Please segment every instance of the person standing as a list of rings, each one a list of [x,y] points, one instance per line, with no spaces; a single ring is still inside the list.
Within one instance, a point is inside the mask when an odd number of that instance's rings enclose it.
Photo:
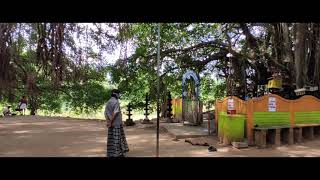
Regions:
[[[122,115],[121,113],[119,99],[120,95],[120,91],[116,89],[113,89],[111,93],[111,97],[106,104],[105,110],[104,114],[107,121],[108,132],[107,143],[107,157],[125,157],[126,153],[130,151],[129,150],[126,139],[124,131],[122,124]]]
[[[19,103],[18,108],[21,113],[22,111],[24,116],[25,114],[25,109],[27,108],[27,104],[28,102],[25,96],[23,96],[22,99],[20,99]]]

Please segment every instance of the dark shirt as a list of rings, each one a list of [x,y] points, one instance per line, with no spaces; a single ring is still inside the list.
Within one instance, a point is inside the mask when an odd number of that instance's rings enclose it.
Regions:
[[[25,99],[21,99],[19,102],[22,104],[27,104],[27,100]]]

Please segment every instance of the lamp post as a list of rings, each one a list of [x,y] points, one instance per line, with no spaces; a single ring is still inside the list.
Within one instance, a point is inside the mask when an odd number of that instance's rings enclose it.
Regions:
[[[159,157],[159,115],[160,111],[159,106],[160,105],[159,100],[160,85],[159,78],[159,71],[161,62],[160,61],[160,22],[158,25],[158,38],[157,55],[157,127],[156,144],[156,157]]]

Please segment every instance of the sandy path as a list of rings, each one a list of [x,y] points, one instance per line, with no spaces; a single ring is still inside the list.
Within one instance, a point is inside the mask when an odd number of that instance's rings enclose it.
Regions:
[[[18,117],[0,118],[0,156],[5,157],[88,157],[92,156],[97,157],[104,157],[106,144],[106,129],[103,121],[87,120],[79,120],[68,118],[55,118],[34,116],[27,116],[23,117],[17,116]],[[217,152],[208,152],[207,147],[203,146],[193,146],[183,140],[173,141],[171,137],[165,133],[160,134],[160,156],[165,157],[265,157],[282,156],[286,157],[305,156],[320,156],[320,140],[316,140],[292,146],[283,146],[278,148],[261,150],[251,147],[247,149],[239,150],[228,147],[219,147]],[[128,157],[151,157],[155,155],[156,136],[154,128],[146,128],[146,126],[139,125],[134,127],[126,127],[125,130],[130,150]]]

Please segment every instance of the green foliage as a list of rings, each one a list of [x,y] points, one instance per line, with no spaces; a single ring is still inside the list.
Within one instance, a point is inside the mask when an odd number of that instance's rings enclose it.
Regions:
[[[49,91],[47,92],[43,92],[39,98],[39,100],[38,102],[40,106],[39,105],[39,109],[40,109],[45,112],[56,113],[60,113],[62,112],[62,108],[63,102],[62,96],[56,93],[53,93]]]
[[[203,49],[192,49],[189,51],[181,52],[176,50],[186,48],[194,44],[208,41],[212,39],[220,26],[217,24],[212,24],[202,23],[198,24],[180,23],[165,23],[161,25],[161,52],[172,51],[172,53],[161,53],[161,60],[162,68],[160,74],[160,96],[162,100],[166,97],[165,92],[170,91],[173,98],[181,98],[182,84],[182,74],[188,69],[199,69],[195,67],[189,65],[204,56],[207,56],[209,50],[215,49],[211,47],[206,47]],[[156,52],[157,46],[157,32],[158,24],[149,24],[143,23],[141,24],[133,24],[129,27],[133,35],[131,39],[136,47],[134,53],[125,61],[111,69],[113,83],[117,84],[119,88],[125,93],[124,96],[127,100],[132,102],[135,108],[142,108],[145,93],[150,93],[151,105],[153,108],[156,102],[157,92]],[[205,100],[212,102],[212,97],[208,94],[210,91],[206,85],[203,95],[205,95]],[[187,62],[185,57],[188,57],[189,61]],[[218,95],[223,94],[218,91]]]
[[[157,32],[158,24],[154,23],[94,23],[90,24],[86,23],[18,23],[12,25],[12,48],[17,61],[13,62],[15,71],[14,85],[10,86],[10,93],[16,94],[15,102],[24,94],[36,101],[31,106],[37,109],[59,113],[63,110],[73,110],[79,113],[95,111],[101,107],[109,97],[111,86],[117,87],[122,93],[123,100],[132,103],[135,109],[140,110],[144,107],[145,94],[149,92],[151,100],[151,111],[155,109],[157,90],[156,52],[157,48]],[[161,62],[162,66],[160,72],[160,99],[165,100],[166,92],[170,91],[173,98],[181,98],[182,76],[188,68],[200,73],[206,70],[225,69],[225,59],[218,59],[220,63],[213,64],[207,63],[213,60],[208,57],[226,47],[208,43],[214,41],[225,43],[226,39],[223,35],[224,24],[210,23],[161,23]],[[215,99],[225,95],[225,83],[216,82],[206,74],[201,80],[201,98],[207,105],[211,107]],[[114,65],[103,59],[102,54],[113,52],[116,46],[122,45],[127,42],[133,43],[133,54],[126,59],[121,59]],[[111,75],[111,82],[106,86],[106,74]],[[57,34],[62,30],[62,38]],[[35,75],[34,80],[30,79],[31,75]],[[231,33],[236,34],[235,29]]]
[[[220,99],[226,96],[226,83],[222,82],[218,82],[215,86],[215,88],[213,88],[214,99]]]
[[[68,92],[69,90],[70,95],[64,95],[64,99],[66,103],[67,102],[66,106],[70,108],[72,110],[78,113],[82,113],[83,112],[87,113],[94,112],[101,109],[102,105],[107,101],[111,94],[111,90],[110,89],[106,89],[104,86],[99,83],[95,82],[86,82],[82,84],[77,84],[70,87],[68,87]]]
[[[18,23],[16,24],[4,24],[4,27],[11,28],[8,35],[11,39],[6,43],[10,48],[11,58],[4,59],[12,64],[12,71],[9,80],[5,86],[0,87],[0,95],[5,98],[0,101],[5,102],[9,101],[14,104],[24,95],[28,97],[29,101],[29,108],[35,110],[39,109],[45,112],[51,113],[59,113],[63,110],[70,109],[80,112],[96,111],[104,104],[110,91],[103,85],[106,80],[106,74],[108,71],[101,59],[102,52],[112,52],[117,41],[116,36],[109,34],[111,30],[116,28],[111,24],[57,23]]]
[[[226,86],[225,83],[217,82],[216,80],[212,79],[209,76],[205,76],[201,78],[201,84],[200,97],[207,109],[210,110],[213,108],[215,100],[224,97],[225,95]]]

